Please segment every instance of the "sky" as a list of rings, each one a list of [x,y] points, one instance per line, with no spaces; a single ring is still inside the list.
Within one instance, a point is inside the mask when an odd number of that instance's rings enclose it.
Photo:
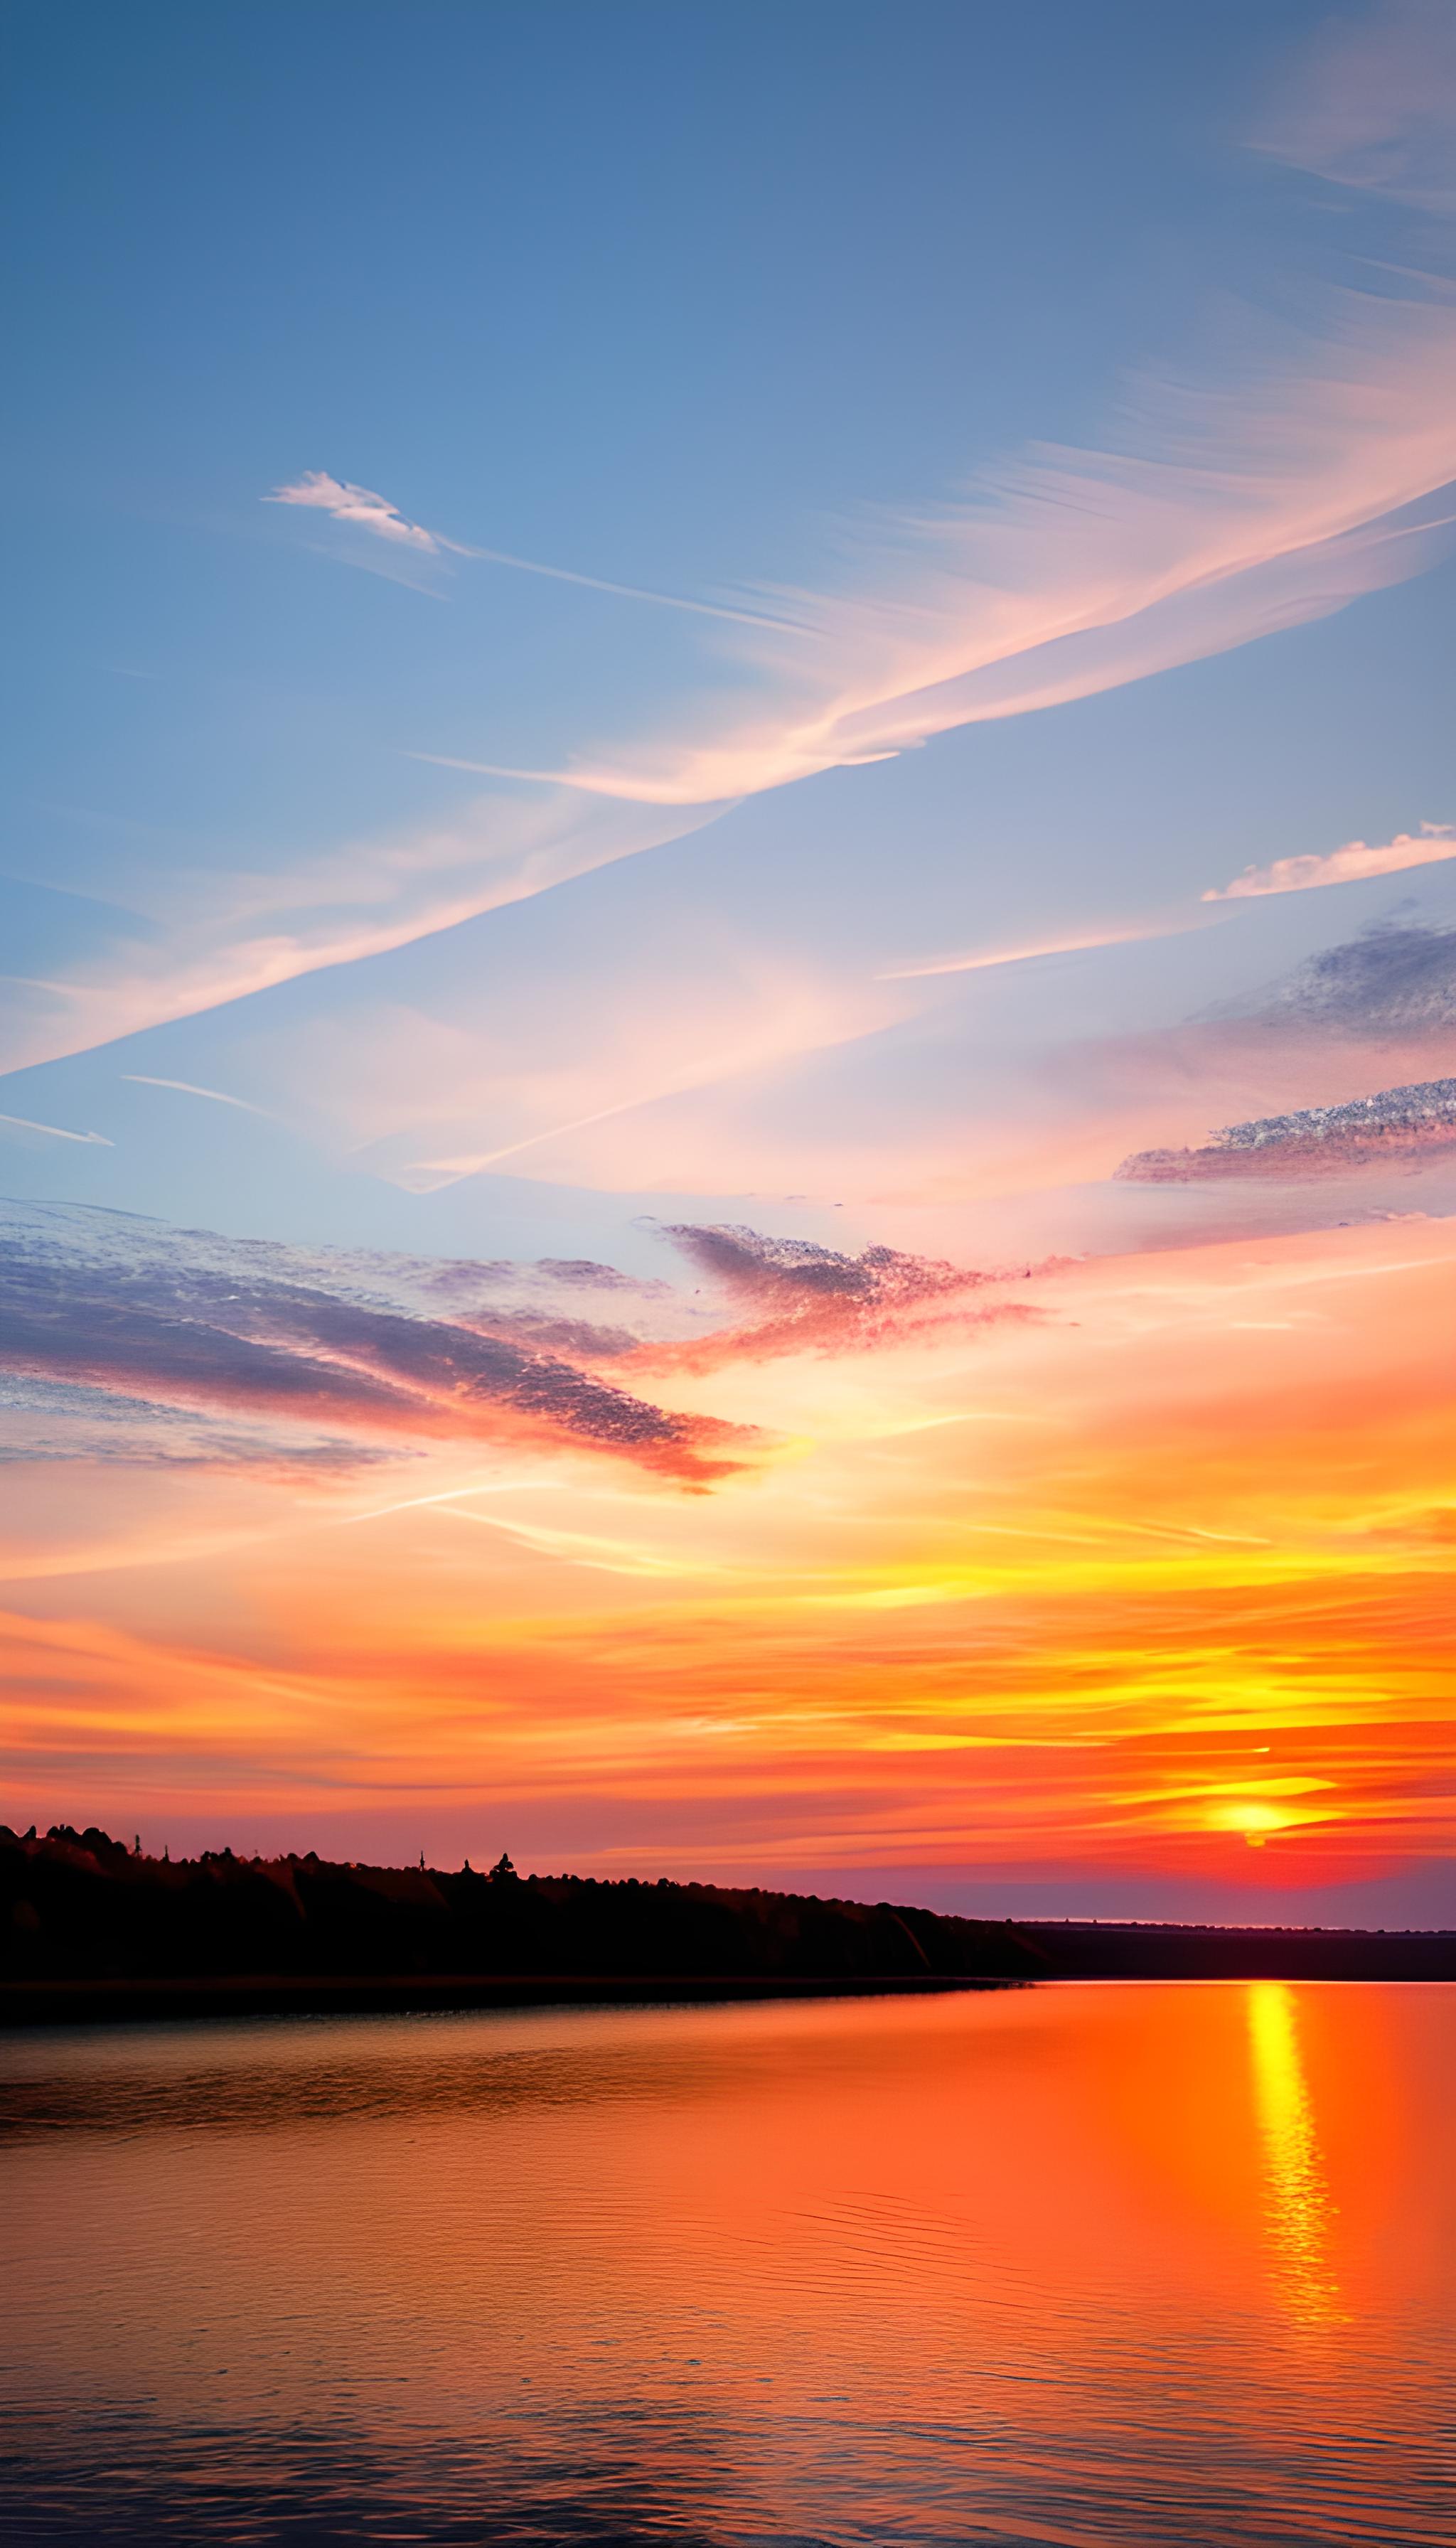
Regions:
[[[7,1820],[100,1822],[151,1847],[280,1849],[774,1884],[997,1914],[1456,1923],[1450,1666],[1456,1514],[1456,794],[1451,706],[1456,532],[1456,4],[1027,0],[1027,6],[397,0],[18,5],[9,14],[8,722],[0,894],[0,1634]]]

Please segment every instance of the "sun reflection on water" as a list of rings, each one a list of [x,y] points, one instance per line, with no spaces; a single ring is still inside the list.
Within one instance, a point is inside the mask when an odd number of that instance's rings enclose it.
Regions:
[[[1249,1984],[1247,2004],[1255,2098],[1263,2149],[1266,2184],[1265,2231],[1275,2283],[1291,2320],[1312,2329],[1349,2322],[1330,2264],[1333,2214],[1301,2049],[1296,1998],[1288,1983],[1264,1979]]]

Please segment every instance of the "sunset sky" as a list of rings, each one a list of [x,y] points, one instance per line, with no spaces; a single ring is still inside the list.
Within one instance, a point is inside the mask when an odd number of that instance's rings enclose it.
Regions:
[[[0,866],[0,1639],[8,1822],[97,1821],[143,1842],[687,1875],[1018,1912],[1455,1922],[1452,1653],[1456,1640],[1456,5],[875,0],[78,7],[14,9],[5,156],[23,266],[11,295],[9,816]]]

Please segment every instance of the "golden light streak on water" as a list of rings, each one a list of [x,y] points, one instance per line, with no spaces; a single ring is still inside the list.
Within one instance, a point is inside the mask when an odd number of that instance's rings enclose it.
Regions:
[[[1250,1982],[1247,2002],[1255,2099],[1263,2147],[1266,2187],[1265,2231],[1274,2281],[1290,2318],[1298,2324],[1313,2328],[1349,2323],[1330,2262],[1333,2213],[1300,2043],[1297,2001],[1291,1986],[1280,1980]]]

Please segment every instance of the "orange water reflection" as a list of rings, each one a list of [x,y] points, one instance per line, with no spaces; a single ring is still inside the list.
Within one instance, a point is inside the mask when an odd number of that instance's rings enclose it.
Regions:
[[[1166,2548],[1413,2541],[1436,2537],[1438,2388],[1456,2377],[1448,2299],[1456,2227],[1443,2143],[1456,2077],[1449,1993],[1246,1985],[1070,1987],[925,2002],[263,2025],[0,2047],[0,2276],[11,2305],[0,2337],[0,2392],[23,2412],[18,2481],[57,2539],[188,2536],[202,2487],[231,2507],[219,2540],[291,2538],[275,2497],[314,2507],[310,2540],[659,2540],[959,2544],[973,2538]]]

